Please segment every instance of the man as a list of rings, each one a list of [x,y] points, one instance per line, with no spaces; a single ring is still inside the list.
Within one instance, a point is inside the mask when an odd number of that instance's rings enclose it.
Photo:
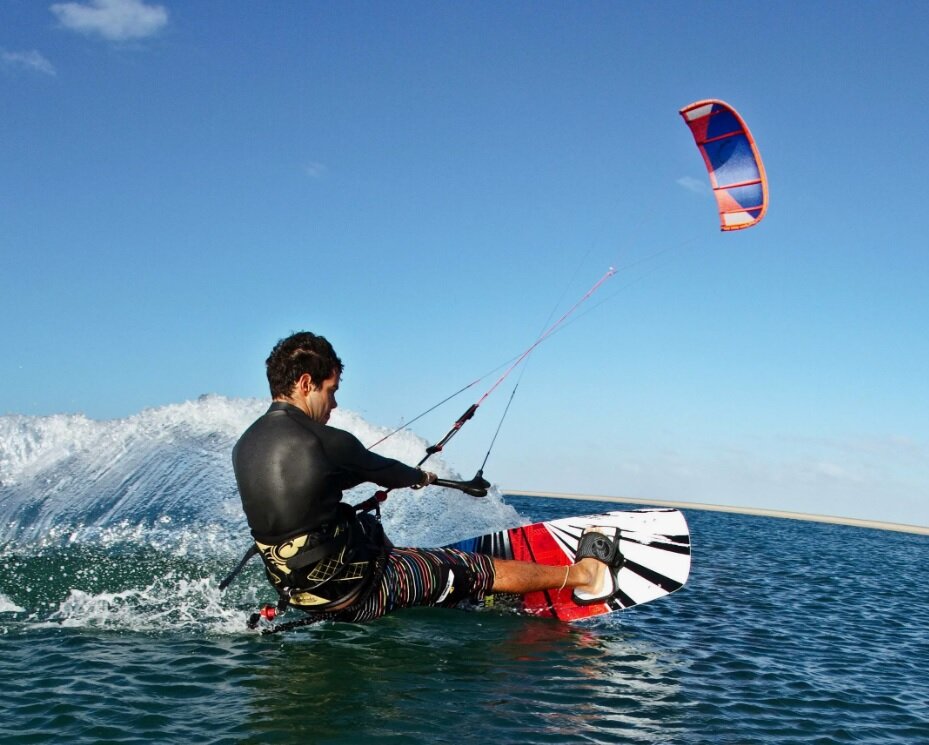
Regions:
[[[299,332],[279,341],[265,363],[273,404],[241,437],[233,450],[233,466],[244,510],[268,577],[279,593],[282,606],[289,604],[319,617],[358,622],[371,620],[398,608],[425,605],[453,606],[468,598],[478,600],[490,591],[523,594],[531,591],[572,587],[578,603],[600,602],[616,593],[614,570],[622,558],[610,538],[595,531],[582,537],[576,564],[566,567],[498,559],[452,549],[421,549],[392,547],[377,520],[366,514],[359,515],[341,499],[343,491],[368,481],[387,488],[422,488],[435,482],[436,475],[370,452],[352,434],[326,425],[334,408],[343,365],[327,339],[309,332]]]

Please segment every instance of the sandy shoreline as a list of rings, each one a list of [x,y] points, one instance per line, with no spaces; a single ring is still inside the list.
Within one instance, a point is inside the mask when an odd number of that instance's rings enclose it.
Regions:
[[[845,525],[925,535],[929,535],[929,526],[921,526],[869,520],[756,508],[673,501],[635,499],[609,496],[501,489],[501,493],[506,495],[605,502],[661,507],[669,507],[686,510],[703,510],[772,517]]]

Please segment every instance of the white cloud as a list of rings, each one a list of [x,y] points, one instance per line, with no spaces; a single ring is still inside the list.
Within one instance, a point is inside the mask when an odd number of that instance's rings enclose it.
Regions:
[[[310,162],[303,168],[306,175],[314,179],[320,179],[324,177],[328,170],[325,164],[318,162]]]
[[[115,41],[123,41],[148,37],[158,32],[167,24],[168,14],[166,9],[159,5],[147,5],[141,0],[90,0],[86,3],[70,2],[52,4],[50,8],[64,27],[85,34],[92,35],[97,34],[108,40]]]
[[[820,461],[813,464],[809,467],[811,474],[836,482],[852,482],[859,483],[865,481],[864,477],[853,469],[830,461]]]
[[[676,180],[679,185],[692,192],[703,195],[708,195],[712,192],[709,186],[706,182],[694,178],[685,176]]]
[[[4,50],[0,50],[0,61],[5,68],[11,68],[24,69],[45,74],[55,76],[56,70],[53,64],[39,52],[35,50],[24,52],[12,52]]]

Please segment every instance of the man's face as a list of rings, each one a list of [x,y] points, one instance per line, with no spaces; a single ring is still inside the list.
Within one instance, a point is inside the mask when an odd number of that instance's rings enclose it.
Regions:
[[[336,395],[340,380],[340,373],[337,371],[316,388],[310,386],[305,397],[307,414],[314,420],[325,425],[329,420],[331,411],[337,407]]]

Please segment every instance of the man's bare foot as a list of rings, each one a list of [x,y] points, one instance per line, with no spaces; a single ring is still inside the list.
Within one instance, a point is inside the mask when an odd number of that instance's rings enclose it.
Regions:
[[[588,595],[596,595],[601,585],[604,583],[606,574],[609,570],[605,564],[594,558],[583,558],[573,566],[573,570],[579,583],[574,585],[575,590]]]
[[[604,529],[592,527],[586,530],[580,539],[576,556],[578,560],[575,566],[585,575],[583,581],[577,584],[572,595],[574,602],[583,605],[606,602],[614,596],[618,590],[617,573],[625,561],[619,549],[619,531],[615,529]]]

